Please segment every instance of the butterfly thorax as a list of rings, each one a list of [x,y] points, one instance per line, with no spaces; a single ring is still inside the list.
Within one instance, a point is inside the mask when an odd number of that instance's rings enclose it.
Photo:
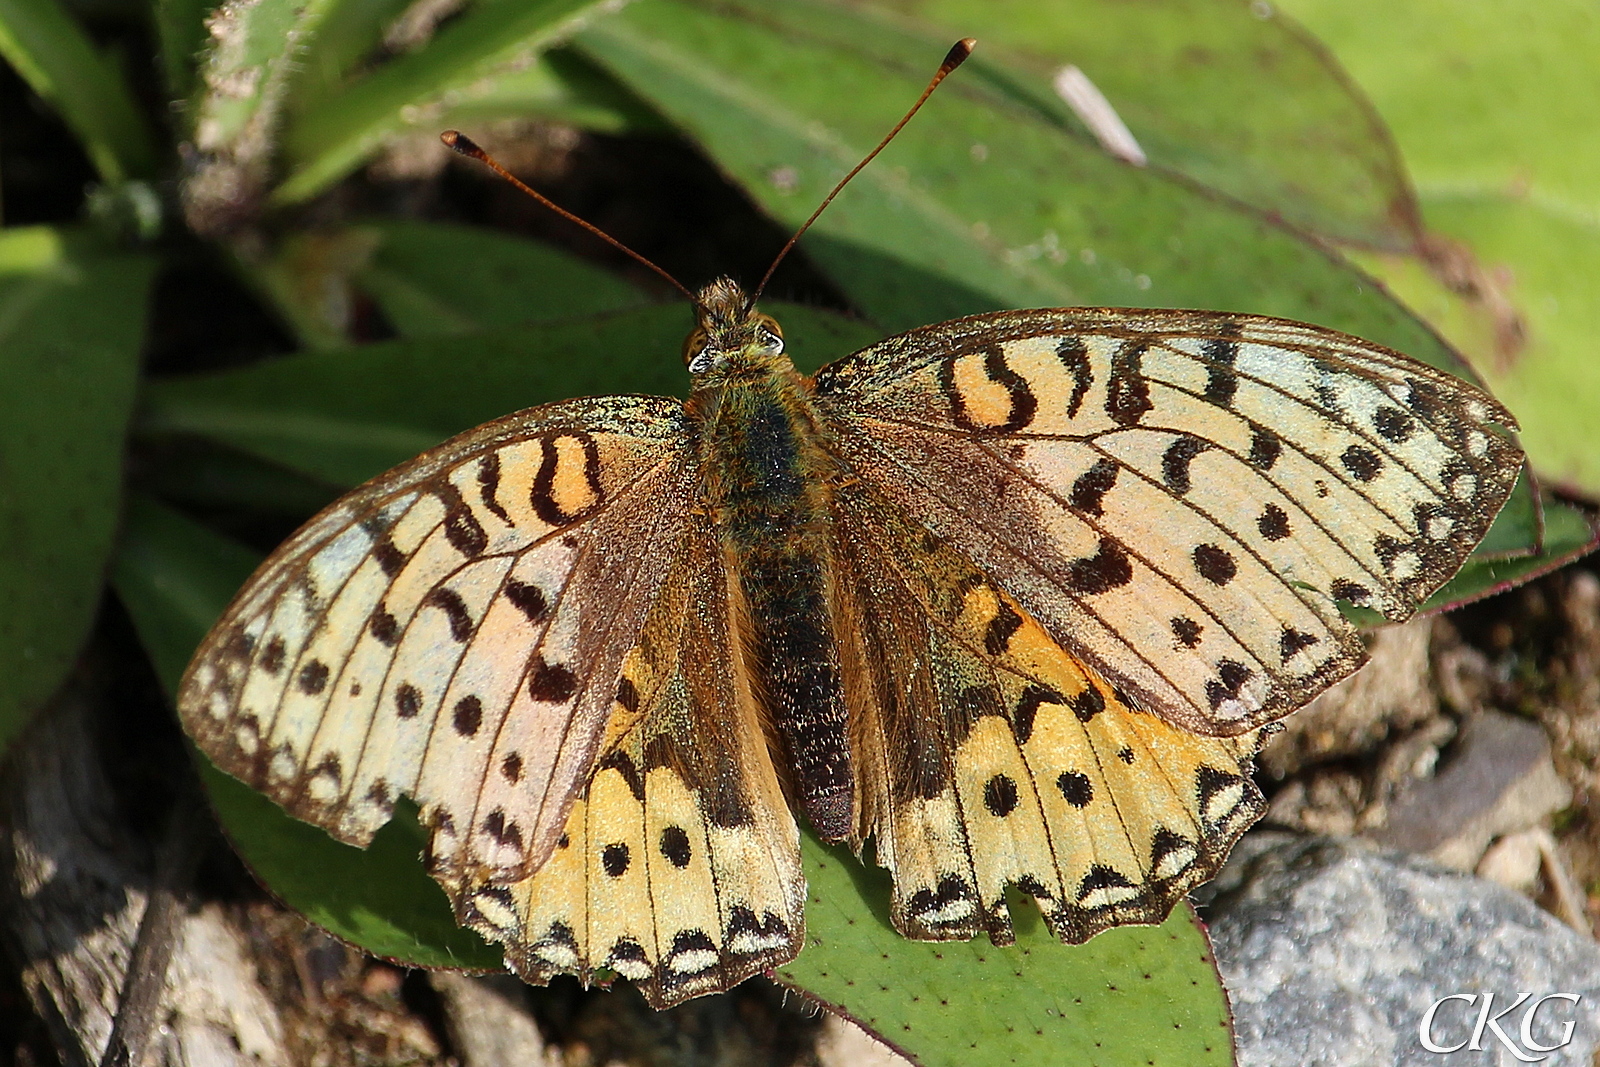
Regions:
[[[733,591],[756,685],[755,696],[777,728],[796,772],[793,786],[816,830],[827,839],[849,838],[854,828],[852,780],[838,652],[829,628],[828,577],[832,567],[831,506],[843,469],[830,435],[813,405],[810,381],[798,373],[786,355],[777,322],[755,311],[735,284],[723,278],[700,293],[699,324],[686,342],[685,359],[695,380],[687,411],[697,427],[706,501],[738,588]]]

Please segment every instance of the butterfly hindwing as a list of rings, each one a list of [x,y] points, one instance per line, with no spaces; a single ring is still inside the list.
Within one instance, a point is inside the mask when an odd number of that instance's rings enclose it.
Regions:
[[[1194,731],[1236,734],[1287,713],[1362,663],[1364,651],[1336,604],[1345,600],[1401,619],[1459,568],[1510,492],[1519,470],[1515,446],[1492,425],[1515,427],[1508,412],[1448,375],[1346,335],[1277,320],[1199,312],[1053,310],[974,316],[894,337],[824,369],[816,380],[820,406],[832,415],[845,459],[862,478],[957,546],[1069,648],[1142,706]]]
[[[1229,738],[1193,735],[1150,714],[1134,711],[1110,684],[1064,650],[1010,597],[954,549],[869,490],[839,499],[840,557],[851,586],[840,599],[863,607],[852,669],[859,718],[856,736],[865,833],[875,834],[878,859],[894,874],[894,923],[909,937],[943,940],[986,932],[1000,944],[1013,939],[1005,897],[1009,885],[1036,899],[1052,932],[1075,944],[1114,924],[1160,922],[1183,893],[1215,872],[1238,835],[1259,815],[1262,800],[1248,779],[1259,732]]]
[[[565,972],[588,982],[616,974],[634,981],[657,1008],[723,988],[794,958],[803,937],[804,884],[799,863],[798,832],[778,781],[736,640],[737,608],[715,537],[702,517],[699,535],[690,539],[626,662],[619,687],[617,720],[629,724],[609,737],[548,865],[515,885],[469,879],[453,889],[459,915],[480,932],[507,945],[507,964],[526,980],[541,984]]]
[[[366,845],[404,793],[421,804],[436,868],[520,877],[549,854],[612,713],[615,682],[684,531],[695,471],[680,403],[663,399],[618,397],[538,407],[469,432],[354,491],[307,524],[264,563],[196,654],[178,702],[187,728],[217,765],[348,843]]]

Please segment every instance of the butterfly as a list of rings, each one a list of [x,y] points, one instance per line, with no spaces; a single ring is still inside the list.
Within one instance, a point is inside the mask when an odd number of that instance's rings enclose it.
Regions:
[[[1508,497],[1523,465],[1509,412],[1472,386],[1390,350],[1335,331],[1273,318],[1202,311],[1055,308],[974,315],[893,336],[804,377],[789,362],[780,326],[730,279],[693,293],[697,321],[682,352],[693,386],[687,401],[647,396],[589,397],[535,407],[470,430],[352,491],[307,523],[261,565],[196,652],[178,697],[184,726],[215,764],[346,843],[367,845],[404,795],[416,800],[429,838],[425,861],[463,923],[504,946],[507,965],[526,980],[630,978],[658,1008],[722,989],[794,958],[805,937],[797,814],[824,839],[872,850],[892,876],[891,921],[912,939],[1013,938],[1007,888],[1033,899],[1054,935],[1077,944],[1114,925],[1160,922],[1185,892],[1212,875],[1264,806],[1250,770],[1270,725],[1360,666],[1365,651],[1341,603],[1402,619],[1460,568]]]

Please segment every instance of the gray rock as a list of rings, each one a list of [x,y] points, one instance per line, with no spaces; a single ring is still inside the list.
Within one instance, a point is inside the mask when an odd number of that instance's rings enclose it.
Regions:
[[[1432,778],[1415,781],[1390,804],[1386,825],[1371,835],[1384,846],[1427,855],[1442,864],[1461,870],[1473,870],[1493,838],[1540,824],[1547,816],[1571,803],[1571,789],[1554,768],[1548,734],[1538,723],[1497,712],[1485,712],[1465,719],[1456,742],[1457,755]]]
[[[1371,1067],[1390,1064],[1453,1067],[1523,1063],[1485,1028],[1480,1051],[1469,1048],[1447,1055],[1427,1051],[1419,1037],[1419,1024],[1431,1005],[1452,994],[1475,995],[1473,1003],[1448,1002],[1439,1009],[1431,1036],[1446,1048],[1471,1038],[1485,994],[1494,994],[1493,1015],[1527,992],[1531,1000],[1498,1020],[1521,1055],[1549,1064],[1592,1064],[1600,1031],[1600,948],[1518,895],[1484,880],[1444,869],[1417,857],[1381,852],[1351,841],[1261,832],[1245,837],[1219,878],[1198,895],[1235,1013],[1240,1067]],[[1525,1049],[1519,1032],[1524,1012],[1532,1001],[1553,993],[1578,994],[1579,1003],[1551,1000],[1540,1008],[1531,1034],[1536,1042],[1552,1045],[1569,1019],[1575,1022],[1570,1043],[1550,1053]]]

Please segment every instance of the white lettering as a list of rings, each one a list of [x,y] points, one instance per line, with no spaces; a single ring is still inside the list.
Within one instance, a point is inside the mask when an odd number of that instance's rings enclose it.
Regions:
[[[1581,995],[1570,993],[1555,993],[1541,998],[1529,1007],[1528,1011],[1524,1014],[1520,1027],[1521,1042],[1528,1050],[1536,1052],[1549,1052],[1563,1047],[1571,1042],[1575,1027],[1575,1020],[1566,1020],[1560,1039],[1550,1045],[1542,1045],[1535,1042],[1532,1032],[1534,1017],[1540,1006],[1547,1001],[1554,999],[1564,1000],[1574,1005],[1579,1003]]]
[[[1456,1045],[1447,1047],[1436,1044],[1433,1039],[1432,1028],[1436,1013],[1447,1001],[1458,1000],[1464,1001],[1469,1008],[1478,999],[1476,994],[1455,993],[1444,997],[1436,1001],[1424,1012],[1419,1025],[1419,1038],[1423,1047],[1429,1052],[1447,1054],[1457,1052],[1468,1044],[1466,1039]]]

